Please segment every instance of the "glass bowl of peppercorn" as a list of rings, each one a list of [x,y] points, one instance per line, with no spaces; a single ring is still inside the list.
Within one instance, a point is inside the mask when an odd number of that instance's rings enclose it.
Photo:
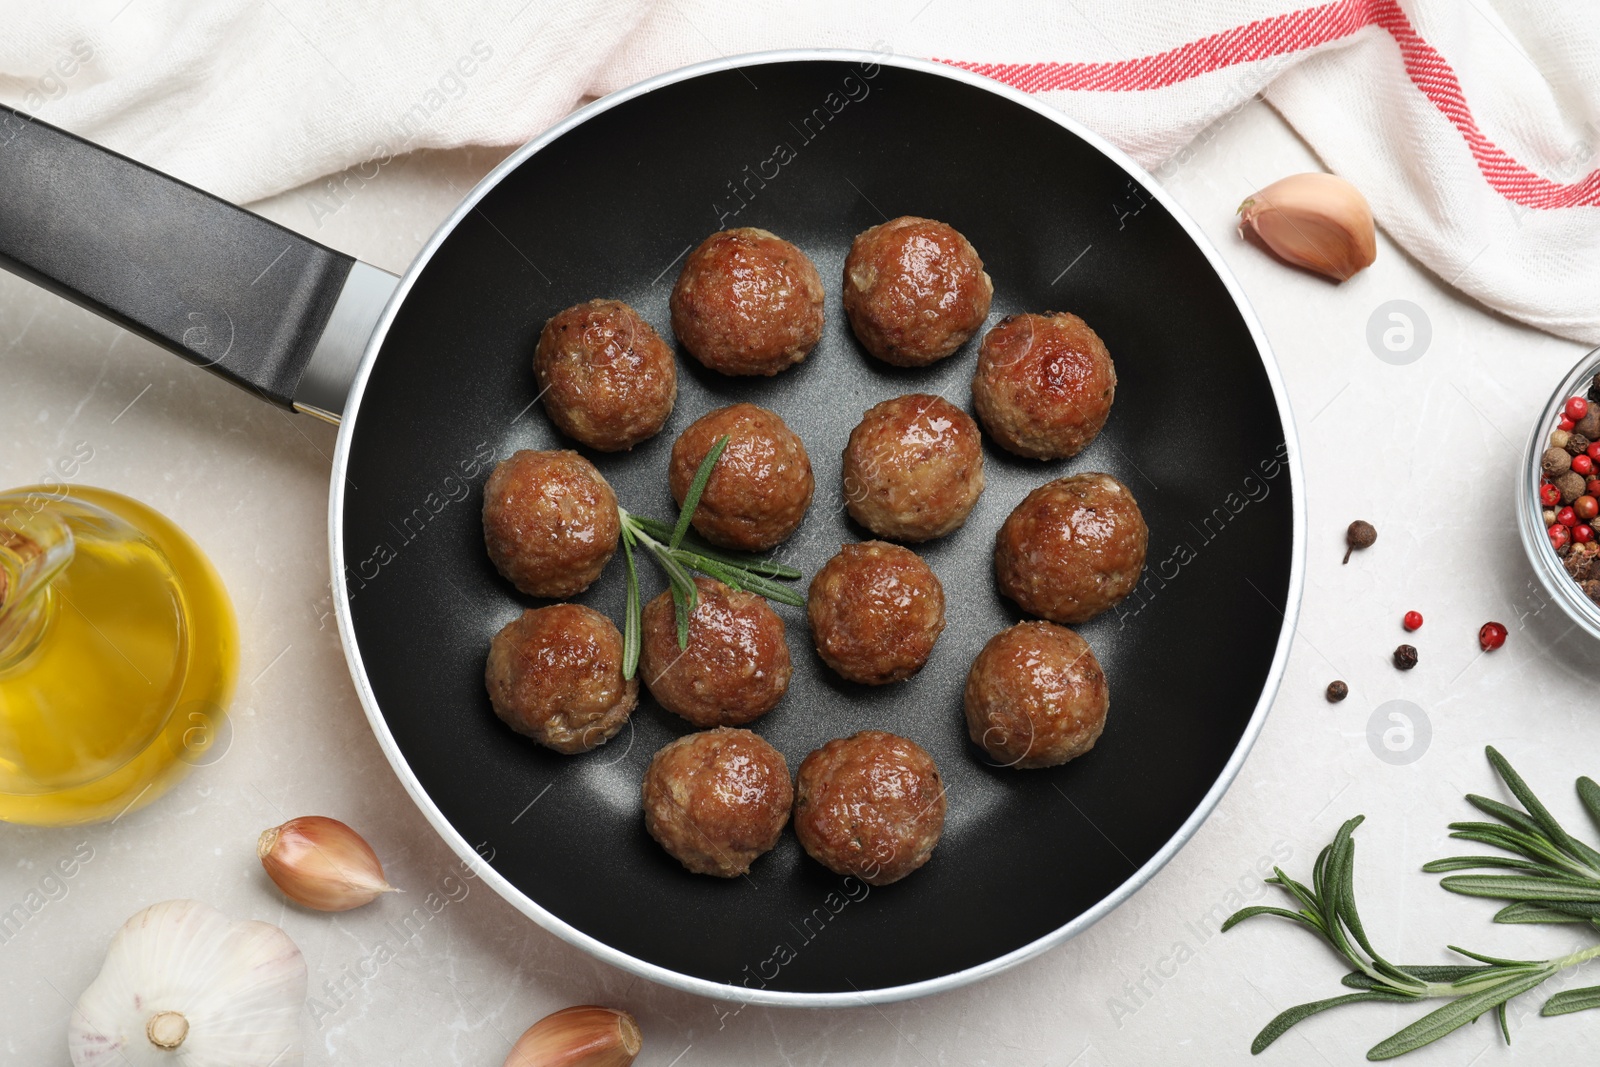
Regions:
[[[1600,639],[1600,478],[1600,350],[1590,351],[1554,392],[1534,428],[1527,446],[1523,479],[1519,479],[1518,527],[1523,546],[1542,587],[1580,627]]]

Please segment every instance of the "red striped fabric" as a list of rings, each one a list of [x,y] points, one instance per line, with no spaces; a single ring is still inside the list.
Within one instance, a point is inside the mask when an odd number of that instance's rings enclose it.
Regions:
[[[1546,179],[1513,158],[1485,135],[1475,120],[1457,76],[1443,56],[1418,34],[1396,0],[1340,0],[1244,24],[1157,54],[1119,61],[1092,63],[989,63],[949,60],[943,62],[987,76],[1030,93],[1058,90],[1123,92],[1163,88],[1215,70],[1300,51],[1345,38],[1372,24],[1384,29],[1398,45],[1407,76],[1463,138],[1487,183],[1506,199],[1526,207],[1540,209],[1600,206],[1600,169],[1571,184]]]

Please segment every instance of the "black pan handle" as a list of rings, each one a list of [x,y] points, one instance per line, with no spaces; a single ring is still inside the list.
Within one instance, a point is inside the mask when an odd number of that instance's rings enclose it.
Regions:
[[[397,279],[174,178],[0,104],[0,265],[93,311],[284,408],[300,410],[337,421],[363,348]]]

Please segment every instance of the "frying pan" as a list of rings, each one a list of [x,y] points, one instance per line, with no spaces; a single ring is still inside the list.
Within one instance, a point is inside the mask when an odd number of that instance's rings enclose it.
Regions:
[[[509,157],[472,191],[399,280],[156,172],[14,112],[0,113],[0,262],[283,406],[340,422],[329,522],[337,617],[352,676],[376,736],[404,786],[446,842],[510,903],[557,935],[644,977],[716,998],[813,1006],[887,1001],[950,988],[998,971],[1072,937],[1127,898],[1184,845],[1233,779],[1262,724],[1283,668],[1303,583],[1301,475],[1288,405],[1264,336],[1233,279],[1195,225],[1129,158],[1053,110],[975,75],[891,55],[809,50],[728,58],[664,75],[593,103]],[[919,548],[946,586],[949,624],[927,668],[906,683],[869,689],[832,677],[809,648],[803,612],[783,608],[796,672],[786,701],[754,726],[795,765],[829,738],[878,727],[917,739],[938,761],[950,796],[946,833],[927,868],[889,888],[838,878],[805,857],[790,834],[743,879],[690,876],[646,836],[637,791],[650,754],[688,728],[646,699],[619,737],[583,757],[560,757],[508,732],[490,712],[481,677],[489,636],[529,605],[488,564],[478,512],[488,470],[518,448],[568,447],[538,409],[530,355],[541,323],[558,309],[601,295],[628,301],[669,338],[667,296],[684,253],[713,230],[750,224],[778,232],[813,257],[828,285],[826,336],[804,363],[774,379],[725,379],[682,359],[678,405],[664,433],[623,455],[592,456],[630,511],[672,517],[663,471],[675,434],[708,409],[746,399],[777,411],[805,439],[817,474],[817,501],[783,556],[809,575],[846,542],[867,538],[840,507],[839,450],[864,409],[894,394],[929,391],[968,405],[975,344],[929,369],[902,371],[866,357],[844,323],[837,282],[853,234],[900,213],[946,219],[972,239],[996,284],[991,322],[1020,311],[1073,310],[1098,330],[1115,358],[1120,384],[1108,427],[1082,455],[1045,464],[987,449],[987,490],[962,530]],[[1113,696],[1107,730],[1093,752],[1059,769],[995,768],[967,741],[959,705],[965,671],[984,641],[1019,615],[994,589],[990,554],[1000,521],[1033,486],[1084,469],[1108,471],[1132,487],[1151,528],[1149,562],[1136,595],[1080,629],[1105,667]],[[616,561],[580,600],[619,620],[625,590]]]

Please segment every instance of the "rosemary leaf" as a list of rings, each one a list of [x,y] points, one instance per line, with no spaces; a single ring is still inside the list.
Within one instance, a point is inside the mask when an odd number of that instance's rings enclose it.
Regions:
[[[1493,967],[1513,968],[1520,969],[1541,966],[1540,962],[1516,960],[1494,957],[1464,949],[1454,945],[1448,945],[1449,950]]]
[[[1534,988],[1556,972],[1547,966],[1532,972],[1515,976],[1481,991],[1454,999],[1417,1020],[1369,1050],[1366,1057],[1370,1060],[1390,1059],[1414,1050],[1435,1041],[1522,993]]]
[[[1289,911],[1285,909],[1268,906],[1252,906],[1240,910],[1225,920],[1220,929],[1224,934],[1241,921],[1261,915],[1274,915],[1295,921],[1319,931],[1320,929],[1305,913]]]
[[[641,645],[642,611],[638,579],[633,551],[634,538],[625,525],[622,539],[627,573],[626,600],[623,639],[623,676],[625,680],[633,679],[637,671]]]
[[[1600,1008],[1600,985],[1566,990],[1555,994],[1546,1001],[1539,1013],[1543,1016],[1553,1016]]]
[[[693,514],[697,507],[702,494],[715,466],[729,443],[730,437],[725,434],[719,438],[701,462],[682,503],[678,520],[668,543],[670,549],[677,549],[689,527]]]
[[[1537,835],[1543,835],[1543,829],[1526,813],[1495,800],[1474,794],[1468,794],[1465,799],[1480,810],[1526,833]]]
[[[1580,799],[1597,827],[1600,828],[1600,785],[1586,775],[1577,779],[1576,788]]]
[[[1600,903],[1600,883],[1587,885],[1570,880],[1544,877],[1481,875],[1452,875],[1441,879],[1440,886],[1458,894],[1513,901],[1571,901]]]
[[[1495,914],[1494,922],[1506,924],[1553,924],[1586,923],[1600,919],[1600,905],[1569,903],[1554,905],[1546,902],[1520,901],[1508,905]]]
[[[678,643],[680,650],[687,649],[689,617],[693,610],[688,603],[688,598],[677,584],[673,583],[670,587],[671,595],[674,604]]]
[[[1528,813],[1546,832],[1552,843],[1590,867],[1595,873],[1600,873],[1600,854],[1572,837],[1543,805],[1523,780],[1498,751],[1489,745],[1486,750],[1489,760],[1506,785],[1524,806]]]
[[[1546,871],[1548,866],[1529,860],[1485,855],[1444,858],[1425,863],[1421,869],[1426,873],[1446,873],[1459,870],[1482,868],[1505,868],[1532,871]]]
[[[1251,1052],[1258,1055],[1296,1024],[1313,1015],[1332,1008],[1346,1004],[1368,1002],[1404,1002],[1412,998],[1393,993],[1372,990],[1343,995],[1290,1008],[1279,1014],[1256,1036],[1251,1046]]]
[[[1419,980],[1431,983],[1452,983],[1476,977],[1493,968],[1480,965],[1402,965],[1398,969]],[[1362,989],[1383,988],[1379,980],[1361,971],[1351,971],[1341,978],[1341,983],[1348,987]]]

